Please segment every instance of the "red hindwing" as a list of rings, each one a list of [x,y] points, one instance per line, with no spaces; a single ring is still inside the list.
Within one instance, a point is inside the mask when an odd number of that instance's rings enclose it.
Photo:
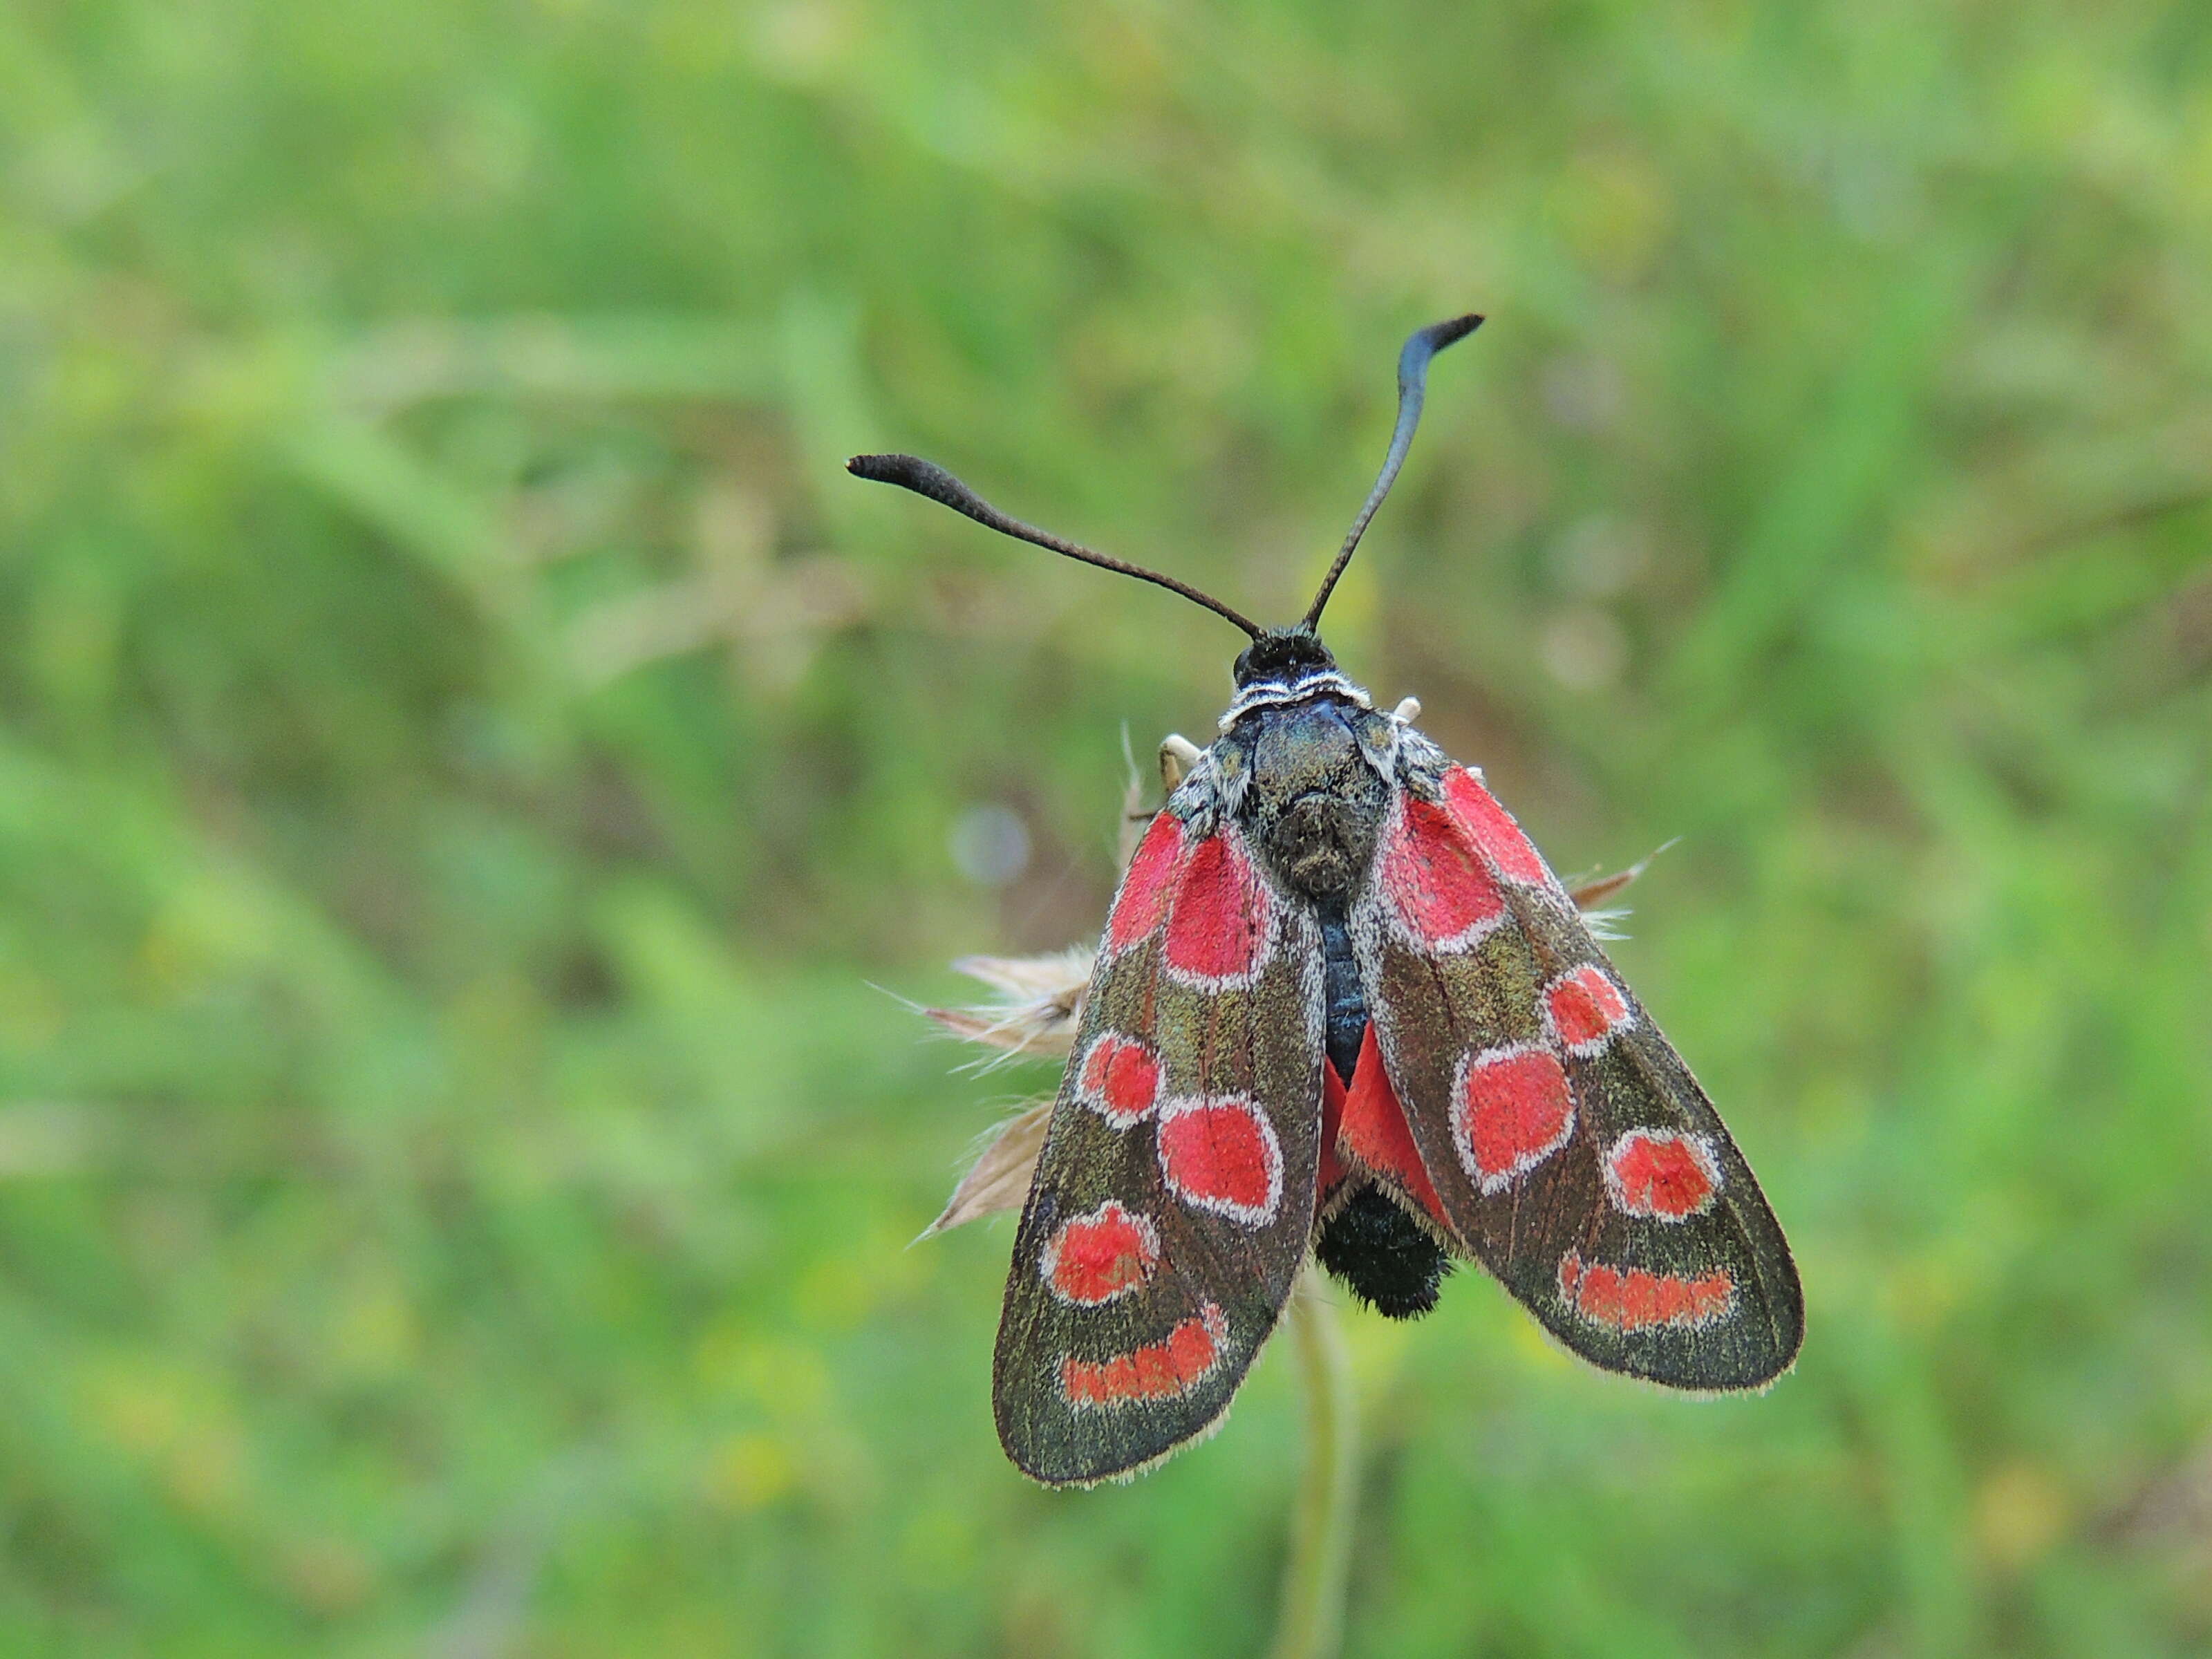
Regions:
[[[1447,1239],[1453,1237],[1452,1223],[1420,1159],[1401,1105],[1390,1085],[1371,1022],[1364,1032],[1349,1089],[1337,1084],[1332,1069],[1325,1079],[1341,1101],[1330,1150],[1341,1169],[1352,1164],[1384,1184],[1425,1214]],[[1325,1163],[1323,1192],[1328,1192],[1334,1183],[1328,1179]]]

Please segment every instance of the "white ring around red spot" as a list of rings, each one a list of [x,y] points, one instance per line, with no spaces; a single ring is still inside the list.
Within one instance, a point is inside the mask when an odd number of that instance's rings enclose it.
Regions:
[[[1620,1136],[1601,1163],[1605,1187],[1614,1206],[1625,1214],[1677,1224],[1705,1212],[1714,1203],[1724,1177],[1711,1142],[1706,1136],[1665,1129],[1638,1128]]]
[[[1218,1304],[1204,1302],[1195,1314],[1177,1322],[1162,1339],[1097,1361],[1065,1354],[1060,1364],[1060,1394],[1073,1409],[1112,1408],[1134,1402],[1174,1399],[1189,1394],[1218,1370],[1228,1348],[1229,1321]]]
[[[1571,1087],[1558,1056],[1547,1047],[1523,1042],[1464,1055],[1455,1071],[1451,1101],[1453,1142],[1464,1170],[1485,1195],[1504,1190],[1559,1151],[1571,1137],[1577,1120]]]
[[[1212,835],[1188,846],[1172,884],[1162,950],[1166,974],[1176,981],[1211,992],[1245,988],[1255,982],[1273,953],[1273,899],[1267,885],[1254,865],[1242,836],[1225,823]]]
[[[1076,1100],[1097,1113],[1113,1128],[1123,1130],[1133,1127],[1150,1115],[1160,1092],[1161,1069],[1158,1054],[1151,1046],[1136,1038],[1110,1030],[1097,1036],[1085,1049],[1074,1077]]]
[[[1445,808],[1406,795],[1396,803],[1386,824],[1375,879],[1388,901],[1387,910],[1400,936],[1423,955],[1471,951],[1509,920],[1508,907],[1480,853],[1464,825]]]
[[[1151,1279],[1161,1260],[1160,1239],[1151,1218],[1109,1198],[1090,1213],[1066,1220],[1049,1237],[1038,1258],[1038,1271],[1048,1290],[1058,1299],[1073,1306],[1098,1306],[1139,1291]]]
[[[1167,1187],[1186,1204],[1253,1229],[1270,1223],[1279,1211],[1283,1184],[1283,1158],[1278,1138],[1265,1113],[1245,1096],[1171,1097],[1158,1107],[1158,1157]]]
[[[1559,1262],[1559,1283],[1562,1298],[1575,1313],[1589,1323],[1626,1334],[1656,1328],[1695,1328],[1727,1319],[1735,1310],[1735,1285],[1732,1274],[1717,1267],[1694,1279],[1597,1262],[1585,1263],[1578,1250],[1570,1249]]]
[[[1542,997],[1543,1015],[1549,1030],[1565,1052],[1581,1058],[1601,1053],[1617,1033],[1634,1025],[1635,1012],[1621,987],[1595,963],[1585,963],[1561,975],[1547,987]]]

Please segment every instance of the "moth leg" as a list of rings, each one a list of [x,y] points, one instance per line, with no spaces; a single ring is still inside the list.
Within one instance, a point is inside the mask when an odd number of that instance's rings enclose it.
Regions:
[[[1171,794],[1198,763],[1202,752],[1198,746],[1179,734],[1170,733],[1162,740],[1158,753],[1163,784]]]
[[[1417,697],[1408,696],[1401,701],[1393,711],[1391,718],[1400,725],[1410,725],[1419,718],[1422,706]]]

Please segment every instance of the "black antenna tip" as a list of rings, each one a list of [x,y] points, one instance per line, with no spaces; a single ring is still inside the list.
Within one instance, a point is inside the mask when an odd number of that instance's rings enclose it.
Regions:
[[[851,457],[845,464],[848,473],[866,480],[896,483],[911,489],[915,487],[915,479],[928,471],[940,471],[915,457],[901,454],[862,454]]]
[[[1005,527],[994,522],[996,513],[955,476],[936,464],[908,453],[854,455],[847,461],[848,472],[865,480],[890,483],[936,501],[994,528]]]
[[[1429,356],[1438,352],[1469,335],[1480,326],[1486,319],[1482,314],[1469,313],[1431,325],[1418,331],[1413,338],[1425,343]]]

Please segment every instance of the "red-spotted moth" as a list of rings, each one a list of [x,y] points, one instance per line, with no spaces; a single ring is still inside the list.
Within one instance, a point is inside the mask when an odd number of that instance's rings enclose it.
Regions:
[[[1400,356],[1398,422],[1380,476],[1304,620],[1267,630],[1199,591],[1010,520],[934,465],[901,454],[854,457],[852,473],[914,489],[1002,532],[1170,588],[1226,617],[1252,640],[1234,663],[1235,695],[1206,750],[1170,738],[1163,759],[1175,787],[1129,860],[1081,997],[1066,1073],[1036,1156],[1015,1240],[994,1361],[994,1413],[1012,1461],[1040,1482],[1078,1486],[1138,1473],[1216,1425],[1281,1312],[1307,1251],[1368,1303],[1400,1318],[1428,1311],[1452,1261],[1477,1260],[1563,1344],[1599,1366],[1693,1391],[1759,1389],[1790,1366],[1802,1340],[1802,1296],[1788,1246],[1752,1174],[1692,1073],[1617,975],[1568,891],[1474,769],[1455,764],[1413,727],[1414,702],[1384,714],[1339,668],[1316,629],[1332,589],[1401,466],[1420,413],[1430,359],[1480,323],[1468,315],[1414,333]],[[1004,1187],[1028,1164],[1022,1157],[992,1171]]]

